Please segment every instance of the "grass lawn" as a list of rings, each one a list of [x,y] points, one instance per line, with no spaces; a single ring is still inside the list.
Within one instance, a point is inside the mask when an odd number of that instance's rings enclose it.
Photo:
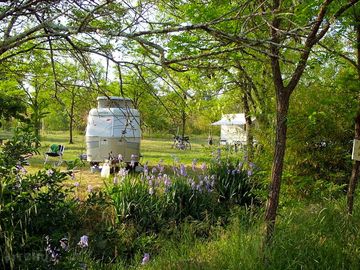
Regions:
[[[163,138],[154,138],[146,137],[141,140],[141,151],[142,157],[140,161],[143,164],[148,163],[149,167],[157,165],[162,160],[167,169],[171,172],[171,166],[176,163],[176,165],[183,164],[190,166],[193,160],[197,160],[198,168],[204,162],[209,163],[212,158],[219,147],[216,143],[218,139],[216,140],[214,145],[210,147],[207,144],[207,136],[190,136],[191,149],[181,150],[172,148],[172,136],[163,136]],[[68,132],[54,132],[43,134],[41,144],[40,153],[34,156],[29,159],[30,166],[26,169],[31,173],[35,173],[39,170],[50,167],[59,159],[50,157],[47,166],[44,165],[44,154],[49,148],[50,144],[60,144],[65,145],[65,149],[63,159],[65,162],[58,168],[61,170],[66,170],[66,161],[73,161],[78,158],[80,154],[86,153],[85,135],[77,134],[73,138],[74,144],[68,144]],[[104,184],[104,179],[100,177],[100,172],[91,173],[89,163],[85,161],[83,166],[77,168],[76,173],[76,180],[80,185],[80,190],[85,190],[90,185],[95,189],[100,187]],[[242,155],[239,151],[238,155]]]

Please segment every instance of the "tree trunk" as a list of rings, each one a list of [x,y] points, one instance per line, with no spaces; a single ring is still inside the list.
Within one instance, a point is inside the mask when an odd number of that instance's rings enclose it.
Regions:
[[[265,245],[269,245],[271,242],[275,226],[275,222],[279,200],[280,191],[284,160],[286,145],[287,121],[287,117],[289,105],[289,101],[290,95],[286,92],[284,88],[277,88],[277,112],[276,131],[275,150],[272,169],[270,192],[267,203],[265,217],[266,228],[265,237]]]
[[[253,143],[252,126],[252,122],[250,114],[250,110],[248,102],[248,98],[249,92],[248,94],[248,89],[246,89],[243,98],[244,112],[246,124],[245,123],[246,137],[246,145],[247,159],[246,159],[248,163],[253,161]]]
[[[351,176],[349,183],[347,195],[347,200],[348,214],[351,215],[353,211],[354,197],[354,195],[356,188],[360,171],[360,161],[354,161]],[[360,16],[357,16],[355,20],[356,24],[355,23],[355,28],[357,40],[356,46],[357,50],[357,70],[359,80],[360,78]],[[357,106],[359,106],[356,117],[355,118],[355,134],[354,138],[357,140],[360,140],[360,105]]]
[[[347,200],[348,214],[351,215],[353,211],[354,197],[354,195],[357,184],[360,171],[360,161],[354,161],[351,176],[349,183],[347,195]],[[360,140],[360,113],[358,112],[356,117],[355,124],[355,139]]]
[[[183,96],[184,100],[183,99],[184,105],[182,112],[182,136],[184,139],[185,134],[186,122],[186,101],[187,97],[185,93]]]
[[[69,127],[69,144],[73,144],[73,131],[74,115],[74,107],[75,105],[74,98],[72,98],[70,110],[70,114],[69,116],[70,120]]]
[[[41,137],[40,139],[41,122],[41,118],[37,117],[35,120],[35,138],[37,139],[36,142],[36,147],[40,147],[40,141]]]

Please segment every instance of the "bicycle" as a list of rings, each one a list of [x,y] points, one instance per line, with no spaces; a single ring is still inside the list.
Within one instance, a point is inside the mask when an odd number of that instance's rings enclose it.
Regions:
[[[180,150],[184,150],[188,149],[191,150],[191,144],[189,140],[189,136],[184,136],[184,137],[176,135],[175,135],[173,139],[172,149],[173,148],[175,148]]]

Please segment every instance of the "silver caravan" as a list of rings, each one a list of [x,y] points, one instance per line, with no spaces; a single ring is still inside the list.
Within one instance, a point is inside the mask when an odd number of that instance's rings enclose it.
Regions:
[[[86,132],[87,161],[88,161],[94,164],[102,162],[112,157],[115,158],[121,157],[124,162],[138,162],[140,154],[140,141],[141,137],[140,122],[140,115],[138,110],[134,109],[129,98],[115,97],[97,97],[98,107],[90,110],[88,117]]]

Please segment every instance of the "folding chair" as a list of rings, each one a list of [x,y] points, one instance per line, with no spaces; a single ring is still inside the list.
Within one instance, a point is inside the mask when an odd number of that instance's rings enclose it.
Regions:
[[[56,163],[54,164],[58,166],[61,165],[63,161],[62,158],[64,151],[65,147],[64,145],[60,145],[54,144],[50,146],[49,151],[44,154],[45,158],[44,164],[46,164],[48,160],[49,157],[58,157],[59,159],[60,160]]]

